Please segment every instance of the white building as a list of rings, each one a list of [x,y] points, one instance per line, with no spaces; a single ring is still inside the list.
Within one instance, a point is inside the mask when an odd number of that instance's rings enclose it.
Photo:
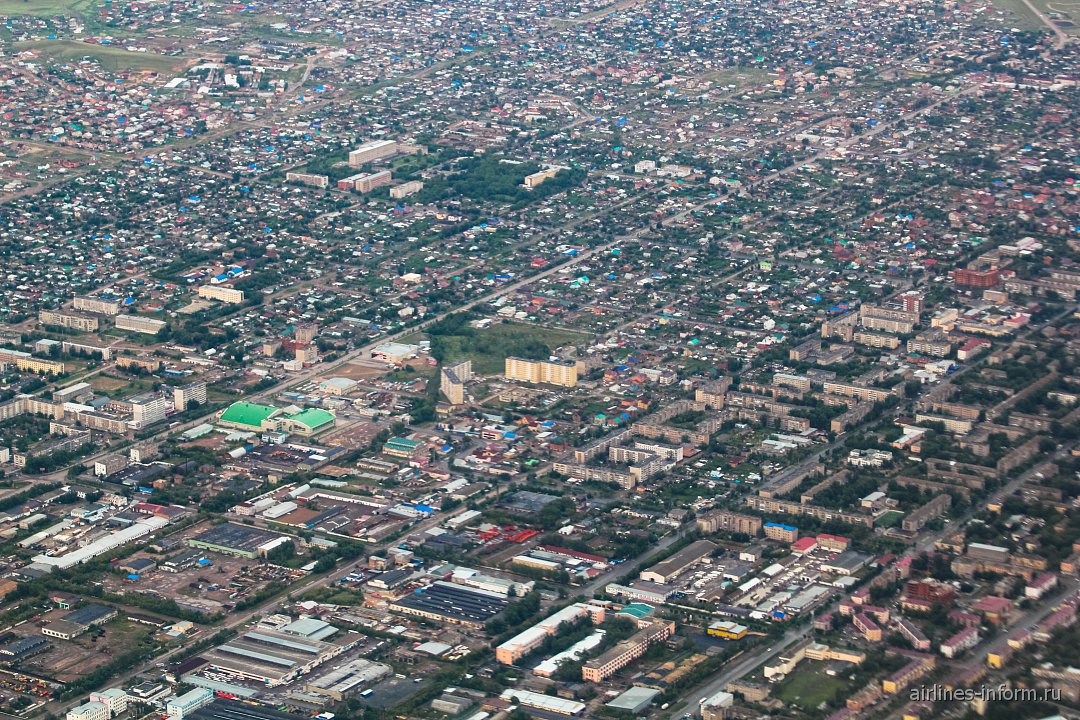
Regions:
[[[110,718],[108,706],[100,702],[95,701],[91,701],[67,711],[66,720],[109,720]]]
[[[182,720],[187,715],[207,705],[214,700],[214,692],[206,688],[196,688],[180,696],[174,698],[166,704],[166,714],[172,720]]]
[[[126,711],[128,706],[129,697],[125,691],[119,688],[112,688],[89,694],[89,698],[91,702],[97,702],[106,706],[110,717],[114,717]]]

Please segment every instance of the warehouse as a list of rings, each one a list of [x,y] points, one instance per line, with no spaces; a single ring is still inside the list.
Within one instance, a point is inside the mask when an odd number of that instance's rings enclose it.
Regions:
[[[168,525],[170,521],[156,516],[151,516],[140,520],[128,527],[104,536],[85,546],[59,556],[38,555],[33,558],[32,567],[50,572],[55,568],[66,569],[85,562],[124,545],[146,536]]]
[[[308,408],[297,413],[282,418],[278,424],[284,431],[307,437],[313,436],[334,427],[335,416],[328,411],[316,408]]]
[[[277,408],[249,402],[239,401],[231,405],[223,411],[219,417],[218,422],[222,426],[244,430],[261,431],[265,423],[282,412]]]
[[[36,636],[30,636],[15,640],[0,647],[0,663],[16,663],[45,651],[50,647],[48,642],[44,637]]]
[[[340,667],[308,683],[304,688],[306,692],[327,697],[335,701],[340,701],[351,695],[364,689],[392,673],[392,668],[388,665],[359,658]]]
[[[531,707],[561,715],[572,716],[581,715],[587,706],[583,703],[524,690],[508,689],[499,696],[503,699],[516,702],[527,707]]]
[[[832,560],[823,562],[820,567],[821,571],[823,572],[846,576],[853,575],[863,568],[872,558],[867,555],[852,551],[848,551],[841,554]]]
[[[707,540],[700,540],[692,543],[667,559],[642,572],[639,576],[641,580],[663,584],[669,582],[680,574],[709,556],[719,546]]]
[[[89,604],[67,614],[62,618],[52,622],[42,628],[42,632],[44,635],[65,640],[70,640],[86,632],[92,627],[106,623],[117,615],[117,611],[113,608],[95,604]]]
[[[188,541],[190,547],[208,550],[252,559],[265,555],[267,551],[278,544],[285,536],[248,526],[231,523],[225,523],[211,528]]]
[[[615,711],[629,713],[635,716],[642,715],[660,693],[660,691],[652,688],[633,686],[605,705]]]
[[[392,604],[392,609],[403,613],[451,623],[479,627],[503,610],[507,606],[508,602],[505,596],[492,592],[468,588],[442,581],[437,581],[429,586],[412,593]]]
[[[260,627],[244,633],[202,655],[212,669],[239,677],[260,682],[272,687],[286,683],[350,649],[362,636],[356,635],[352,641],[334,642],[307,639],[295,634]]]
[[[187,715],[185,720],[305,720],[301,716],[280,711],[265,705],[254,705],[233,700],[217,699],[207,705]]]

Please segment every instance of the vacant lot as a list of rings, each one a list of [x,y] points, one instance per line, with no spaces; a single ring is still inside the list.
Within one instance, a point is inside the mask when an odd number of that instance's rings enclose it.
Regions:
[[[159,72],[169,72],[179,65],[179,60],[149,52],[136,52],[112,45],[92,44],[68,40],[34,40],[14,44],[13,49],[17,51],[35,50],[39,51],[39,60],[43,62],[56,63],[78,62],[83,59],[95,60],[104,68],[111,71],[140,70]],[[10,4],[9,0],[0,0],[0,6]],[[29,0],[36,3],[40,0]]]
[[[58,15],[68,15],[75,14],[85,4],[80,0],[0,0],[0,15],[26,15],[47,17]]]
[[[444,364],[471,358],[474,374],[503,374],[506,357],[519,356],[535,359],[542,358],[560,346],[585,344],[591,339],[589,334],[572,330],[520,323],[501,323],[482,329],[463,328],[460,334],[443,335],[437,339],[442,347]]]

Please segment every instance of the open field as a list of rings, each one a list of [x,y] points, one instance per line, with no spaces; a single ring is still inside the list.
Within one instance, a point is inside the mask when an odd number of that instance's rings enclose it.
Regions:
[[[12,46],[15,51],[39,50],[39,61],[53,63],[75,62],[85,58],[96,60],[106,69],[112,71],[137,70],[145,70],[157,72],[169,72],[181,64],[178,59],[147,52],[133,52],[117,46],[92,44],[68,40],[34,40],[16,43]]]
[[[47,17],[58,15],[69,15],[77,13],[84,8],[85,3],[81,0],[0,0],[0,15],[26,15]]]
[[[518,355],[536,357],[542,355],[528,351],[541,342],[550,352],[561,346],[570,344],[579,345],[587,343],[591,337],[588,333],[572,330],[522,323],[508,322],[493,325],[483,329],[471,330],[468,334],[440,336],[439,340],[444,350],[443,362],[448,363],[464,359],[472,359],[474,374],[503,374],[506,357]],[[425,336],[418,334],[400,342],[415,342]]]
[[[1063,32],[1073,35],[1080,35],[1080,3],[1076,0],[1032,0],[1032,4],[1056,23]],[[994,4],[1001,9],[1009,11],[1015,16],[1017,25],[1020,29],[1029,30],[1042,30],[1046,27],[1022,0],[993,0]]]
[[[796,705],[805,708],[815,708],[832,697],[840,689],[844,688],[846,684],[843,679],[826,675],[824,663],[809,661],[804,661],[795,671],[781,682],[773,692],[774,696],[789,706]]]

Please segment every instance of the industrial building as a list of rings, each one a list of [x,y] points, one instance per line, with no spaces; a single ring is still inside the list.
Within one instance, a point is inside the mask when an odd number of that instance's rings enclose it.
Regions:
[[[535,708],[551,713],[567,716],[577,716],[582,714],[587,706],[580,702],[524,690],[508,689],[499,696],[503,699],[518,703],[524,706]]]
[[[288,537],[254,527],[232,523],[226,523],[212,527],[188,541],[188,545],[193,548],[203,549],[251,559],[264,556],[272,549],[288,539]]]
[[[109,720],[109,714],[108,707],[101,702],[90,701],[69,710],[66,715],[66,720]]]
[[[480,627],[504,609],[508,603],[506,596],[492,592],[469,588],[443,581],[437,581],[424,588],[420,589],[402,598],[391,605],[391,609],[402,613],[450,623],[476,627]]]
[[[391,674],[393,670],[390,666],[361,658],[358,658],[327,673],[307,683],[304,688],[305,692],[316,695],[323,696],[332,701],[339,701],[368,687]]]
[[[213,691],[205,688],[196,688],[170,700],[166,704],[166,714],[170,720],[183,720],[193,712],[208,705],[213,701],[215,696]]]
[[[51,572],[53,568],[66,569],[85,562],[124,545],[144,537],[168,525],[168,520],[158,516],[149,516],[140,519],[127,527],[99,538],[89,544],[60,556],[40,555],[34,557],[31,567]]]
[[[697,540],[668,558],[642,572],[639,577],[644,581],[662,584],[670,581],[691,567],[709,557],[719,546],[709,540]]]
[[[613,710],[638,716],[642,715],[660,694],[658,689],[644,687],[632,686],[605,705]]]
[[[280,409],[270,406],[242,401],[238,401],[227,408],[218,416],[218,425],[244,430],[259,431],[263,430],[266,423],[281,413]]]
[[[42,634],[64,640],[71,640],[86,632],[91,628],[105,623],[118,615],[115,608],[94,604],[88,604],[67,614],[62,618],[49,623],[42,628]]]
[[[602,606],[583,603],[574,603],[547,617],[496,647],[496,660],[501,663],[511,665],[543,644],[547,638],[554,636],[562,624],[574,622],[585,617],[590,617],[594,623],[601,623],[604,619],[604,610]]]
[[[303,716],[287,713],[265,705],[255,705],[234,700],[216,699],[214,701],[188,715],[184,720],[304,720]]]
[[[354,635],[340,641],[318,640],[293,633],[260,626],[241,634],[222,645],[201,654],[212,669],[241,678],[264,683],[267,687],[274,687],[291,681],[350,649],[362,636]]]

